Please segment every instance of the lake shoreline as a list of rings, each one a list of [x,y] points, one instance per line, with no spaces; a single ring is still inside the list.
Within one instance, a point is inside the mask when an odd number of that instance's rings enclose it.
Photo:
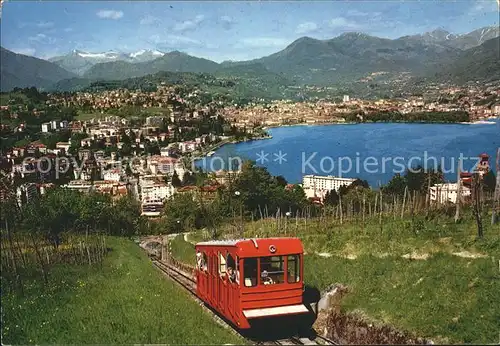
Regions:
[[[278,125],[271,125],[262,127],[263,130],[273,129],[274,128],[291,127],[302,126],[309,127],[318,126],[341,125],[350,125],[373,124],[420,124],[443,125],[464,125],[487,124],[496,124],[496,122],[488,120],[495,120],[500,118],[494,116],[478,120],[466,122],[443,122],[435,121],[437,122],[421,121],[377,121],[355,122],[335,122],[309,123],[286,124]]]
[[[273,136],[273,140],[266,142],[241,142],[229,147],[223,147],[214,154],[215,162],[208,157],[203,161],[199,161],[196,165],[210,171],[221,165],[221,158],[225,160],[225,156],[246,158],[259,161],[260,165],[268,168],[273,175],[283,175],[289,182],[300,182],[305,174],[345,176],[352,178],[360,177],[375,186],[379,180],[385,183],[392,178],[394,170],[404,171],[409,165],[437,162],[446,169],[446,179],[454,180],[456,173],[449,173],[451,167],[456,167],[456,160],[460,153],[467,157],[474,157],[484,152],[494,157],[499,146],[498,129],[500,121],[491,119],[492,125],[469,123],[456,126],[434,123],[375,123],[365,126],[332,126],[337,124],[304,124],[278,126],[283,129],[267,127],[267,132]],[[364,163],[366,159],[372,157],[378,162],[375,171]],[[280,152],[288,155],[280,162],[276,160]],[[340,158],[351,158],[340,162]],[[312,126],[306,129],[298,126]],[[268,155],[262,157],[263,153]]]

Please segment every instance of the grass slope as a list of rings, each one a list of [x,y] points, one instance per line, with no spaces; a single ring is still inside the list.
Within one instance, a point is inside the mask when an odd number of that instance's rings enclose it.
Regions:
[[[131,343],[206,344],[237,343],[243,342],[215,323],[197,304],[189,298],[188,294],[153,268],[145,253],[134,243],[124,239],[110,238],[108,244],[112,249],[104,263],[103,268],[67,266],[52,269],[49,287],[44,287],[34,282],[30,284],[23,297],[6,293],[2,289],[2,344],[26,344],[30,343],[45,344],[69,344],[77,343],[92,344]]]
[[[500,274],[498,263],[500,256],[500,226],[493,227],[485,221],[485,239],[476,241],[474,220],[468,218],[458,225],[445,216],[427,219],[417,216],[413,223],[408,219],[384,218],[382,231],[377,218],[370,219],[363,225],[361,221],[339,222],[330,218],[302,220],[291,220],[278,226],[275,221],[265,220],[245,224],[245,237],[299,236],[305,245],[305,282],[322,290],[334,283],[342,283],[351,289],[342,302],[342,308],[346,311],[360,311],[376,322],[388,323],[400,329],[408,330],[441,343],[493,343],[497,341],[500,324],[500,302],[497,298],[500,287]],[[171,244],[172,255],[178,259],[192,261],[194,250],[192,244],[185,243],[182,236],[178,236]],[[203,240],[203,231],[189,234],[188,240]],[[414,259],[403,258],[410,253]],[[462,253],[466,257],[459,257],[456,253]]]

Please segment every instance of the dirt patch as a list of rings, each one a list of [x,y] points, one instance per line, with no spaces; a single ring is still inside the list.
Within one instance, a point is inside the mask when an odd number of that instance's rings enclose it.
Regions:
[[[376,325],[366,320],[364,317],[354,313],[347,314],[342,312],[332,311],[327,318],[326,323],[326,328],[328,332],[327,337],[341,344],[385,344],[415,344],[420,345],[433,344],[432,341],[412,335],[409,333],[399,331],[388,325]]]
[[[408,332],[399,331],[391,326],[383,324],[376,324],[360,312],[356,312],[346,313],[341,310],[341,301],[344,296],[349,293],[349,288],[341,284],[335,284],[322,294],[322,304],[317,305],[327,305],[327,308],[319,309],[317,317],[313,327],[320,334],[340,344],[355,344],[359,345],[374,344],[434,344],[431,340],[418,337]]]
[[[406,254],[402,256],[403,258],[413,260],[427,260],[430,256],[430,254],[426,253],[420,253],[414,252],[410,254]]]
[[[462,252],[457,252],[453,253],[453,255],[464,258],[485,258],[489,256],[484,254],[478,253],[474,253],[467,251],[460,251]]]
[[[321,295],[321,299],[317,306],[318,314],[313,326],[314,329],[320,334],[326,337],[328,333],[327,322],[329,315],[334,311],[340,312],[340,302],[342,298],[348,291],[348,287],[341,284],[334,284],[325,290]]]

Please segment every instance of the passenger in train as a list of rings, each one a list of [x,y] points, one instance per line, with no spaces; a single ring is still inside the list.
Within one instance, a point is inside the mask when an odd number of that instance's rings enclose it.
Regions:
[[[229,279],[231,282],[235,282],[236,278],[236,274],[232,267],[228,267],[228,271],[227,269]]]
[[[265,269],[261,274],[262,281],[264,285],[274,284],[274,282]]]
[[[199,251],[197,251],[196,256],[197,267],[200,269],[202,269],[202,253]]]

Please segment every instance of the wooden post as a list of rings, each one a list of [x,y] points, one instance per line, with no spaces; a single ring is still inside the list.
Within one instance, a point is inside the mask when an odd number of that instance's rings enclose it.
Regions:
[[[379,222],[380,230],[382,233],[382,222],[383,206],[383,194],[380,182],[379,180],[379,185],[380,203],[380,207]]]
[[[499,147],[497,151],[496,164],[496,183],[494,195],[493,207],[491,223],[493,225],[497,223],[500,217],[499,212],[500,214],[500,149]],[[500,266],[500,262],[499,260],[499,264]]]
[[[363,229],[365,225],[365,220],[366,204],[366,198],[364,190],[363,192],[363,212],[362,217],[363,225]]]
[[[462,193],[461,185],[462,185],[461,179],[460,174],[461,176],[461,162],[460,158],[458,162],[457,173],[457,195],[456,204],[455,223],[457,223],[460,219],[460,209]]]
[[[483,238],[483,230],[481,216],[481,183],[481,179],[478,173],[474,173],[473,176],[473,210],[476,221],[478,232],[478,238]]]
[[[339,208],[340,214],[340,223],[342,226],[343,222],[343,218],[342,203],[342,198],[340,192],[339,194],[339,206],[340,210]]]
[[[392,207],[393,216],[394,220],[396,220],[397,208],[397,199],[395,195],[393,195],[393,209]]]
[[[426,213],[428,216],[429,212],[430,204],[430,200],[431,182],[431,173],[428,172],[428,185],[426,199],[425,203],[426,207]]]
[[[405,205],[407,197],[408,188],[406,185],[405,187],[403,199],[401,213],[401,219],[403,218],[405,210]]]

